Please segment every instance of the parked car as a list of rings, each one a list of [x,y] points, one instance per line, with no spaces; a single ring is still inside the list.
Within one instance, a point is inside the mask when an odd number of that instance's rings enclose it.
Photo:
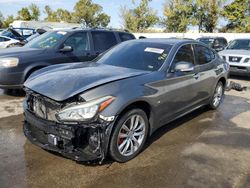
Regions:
[[[19,45],[20,43],[20,41],[18,40],[3,36],[0,36],[0,49],[5,48],[9,48],[13,46]]]
[[[28,28],[11,28],[13,29],[17,32],[25,39],[26,39],[31,36],[35,34],[36,33],[36,29]]]
[[[26,39],[18,32],[14,29],[12,28],[8,28],[6,29],[1,32],[1,36],[7,37],[17,40],[22,41]]]
[[[218,52],[223,50],[227,47],[228,43],[226,39],[223,37],[200,37],[202,38],[198,38],[197,40],[206,44]]]
[[[239,75],[246,75],[250,76],[250,39],[238,39],[231,41],[227,48],[219,53],[220,56],[226,61],[230,64],[230,74]]]
[[[125,162],[135,157],[142,149],[147,138],[156,130],[167,123],[192,111],[207,104],[212,110],[218,108],[222,101],[229,68],[228,64],[220,58],[216,52],[199,42],[190,40],[166,39],[142,39],[124,42],[111,49],[93,62],[56,65],[44,68],[31,75],[24,85],[27,94],[24,104],[25,117],[24,128],[24,133],[31,142],[47,150],[56,151],[69,158],[80,161],[103,160],[107,154],[119,162]]]
[[[24,82],[33,72],[46,66],[65,63],[80,62],[90,61],[113,46],[121,42],[135,38],[133,34],[126,32],[108,30],[92,29],[87,30],[79,29],[72,29],[74,30],[49,31],[27,43],[24,47],[20,48],[5,49],[0,52],[0,88],[10,89],[21,88]]]

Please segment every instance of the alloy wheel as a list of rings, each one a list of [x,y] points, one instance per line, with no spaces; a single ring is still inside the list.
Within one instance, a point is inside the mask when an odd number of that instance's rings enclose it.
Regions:
[[[146,131],[145,122],[142,116],[138,115],[132,115],[124,122],[120,129],[118,136],[117,143],[118,150],[122,156],[130,156],[134,154],[140,147],[144,139]]]
[[[213,101],[213,105],[216,107],[219,105],[222,99],[223,93],[223,85],[219,84],[216,89],[214,94]]]

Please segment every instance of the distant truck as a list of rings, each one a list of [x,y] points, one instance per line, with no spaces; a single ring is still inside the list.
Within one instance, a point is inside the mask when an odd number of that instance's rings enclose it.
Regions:
[[[72,23],[62,22],[55,22],[37,21],[27,21],[17,20],[10,24],[10,27],[17,28],[29,28],[36,29],[40,28],[49,29],[68,29],[72,28],[81,27],[81,24]]]

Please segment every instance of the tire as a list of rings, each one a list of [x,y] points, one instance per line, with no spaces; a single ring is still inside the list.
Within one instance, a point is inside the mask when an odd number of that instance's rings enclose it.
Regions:
[[[147,138],[149,127],[148,119],[146,114],[143,110],[136,108],[138,109],[134,109],[130,110],[121,116],[117,122],[115,123],[113,132],[111,136],[110,144],[109,149],[109,154],[113,160],[123,163],[128,161],[132,159],[138,155],[142,149],[144,145]],[[134,126],[131,127],[131,123],[132,121],[131,119],[135,120],[133,121]]]
[[[225,90],[223,83],[220,81],[219,81],[216,86],[215,90],[208,106],[209,106],[210,109],[215,110],[219,107],[224,97],[224,88]]]

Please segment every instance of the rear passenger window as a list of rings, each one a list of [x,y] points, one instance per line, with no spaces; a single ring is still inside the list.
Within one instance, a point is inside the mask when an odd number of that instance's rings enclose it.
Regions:
[[[136,38],[132,35],[127,33],[119,33],[119,36],[122,42],[129,40],[132,40]]]
[[[215,59],[215,55],[213,51],[212,51],[208,48],[204,46],[200,45],[197,45],[196,43],[195,48],[195,52],[196,60],[197,64],[201,65],[206,64],[210,62],[214,59]]]
[[[94,31],[93,30],[92,34],[94,45],[94,50],[97,51],[105,51],[112,47],[113,46],[117,44],[116,38],[113,32]]]

